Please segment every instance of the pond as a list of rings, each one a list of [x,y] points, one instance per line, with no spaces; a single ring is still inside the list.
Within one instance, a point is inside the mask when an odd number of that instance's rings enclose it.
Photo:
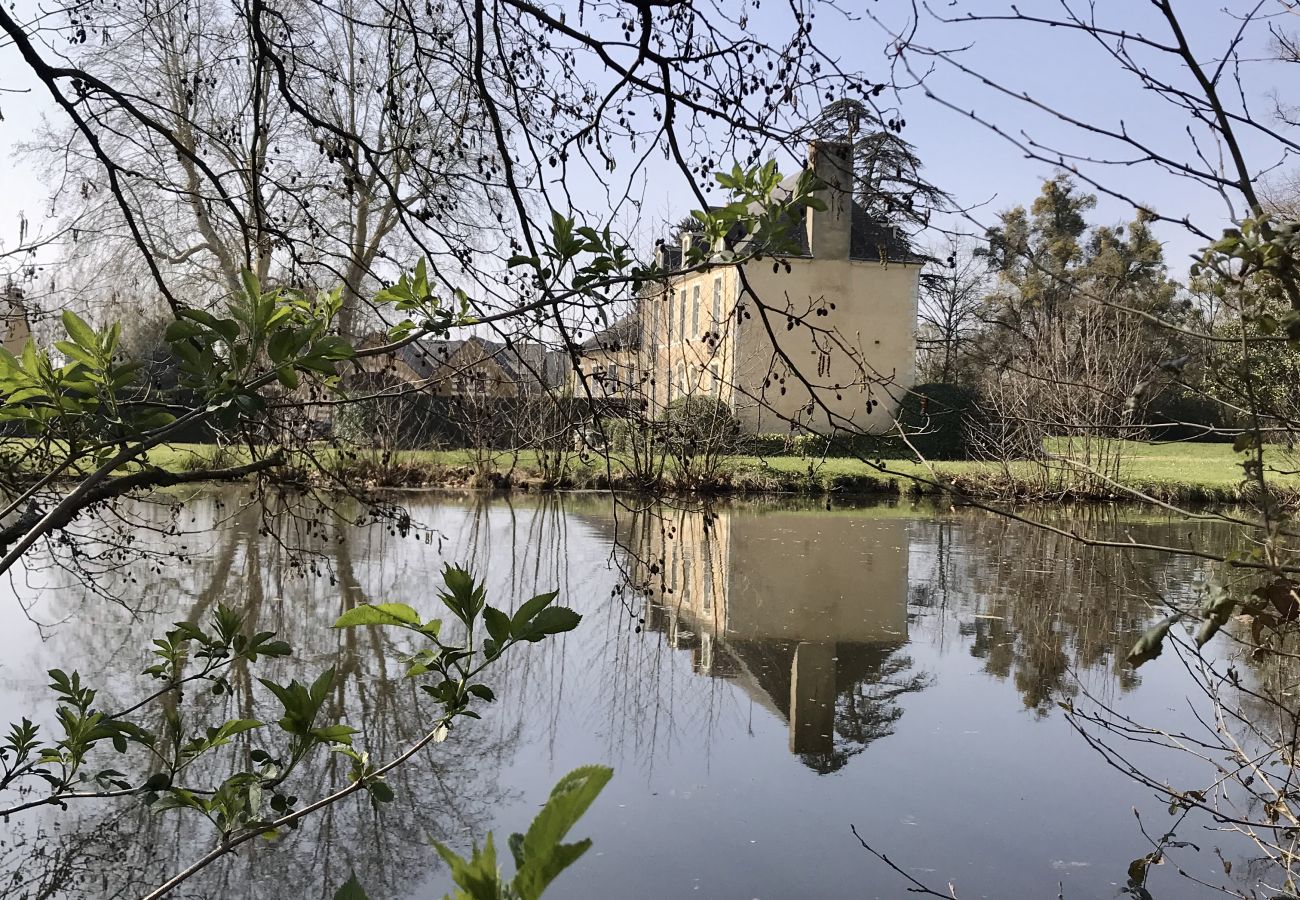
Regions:
[[[191,697],[209,721],[270,713],[256,675],[312,677],[332,665],[339,672],[329,711],[362,731],[357,742],[384,760],[418,737],[431,715],[427,699],[403,674],[401,637],[381,628],[331,631],[336,616],[357,603],[401,600],[432,616],[437,572],[445,560],[467,564],[487,580],[490,602],[508,607],[551,589],[585,617],[577,631],[507,656],[488,678],[498,700],[391,779],[398,799],[376,810],[368,799],[350,797],[280,841],[250,847],[201,875],[177,895],[194,898],[328,897],[354,871],[375,899],[440,897],[450,886],[430,839],[465,849],[488,832],[522,831],[558,777],[582,763],[610,764],[615,777],[572,836],[592,836],[594,848],[552,887],[555,898],[864,898],[906,896],[904,879],[863,849],[858,836],[936,890],[955,884],[960,897],[1112,897],[1121,894],[1130,861],[1150,851],[1134,811],[1155,835],[1169,826],[1168,806],[1112,768],[1066,719],[1058,703],[1106,703],[1144,722],[1186,718],[1186,673],[1164,658],[1134,674],[1123,655],[1158,612],[1157,597],[1191,597],[1207,572],[1197,561],[1137,552],[1118,555],[979,511],[899,504],[847,506],[822,502],[754,501],[642,508],[601,495],[509,499],[409,493],[398,498],[411,515],[410,527],[343,525],[358,507],[300,504],[267,518],[241,489],[127,504],[68,567],[35,563],[0,588],[0,719],[49,711],[45,669],[79,669],[109,707],[144,695],[149,641],[175,620],[200,618],[224,602],[292,643],[296,655],[232,676],[232,695]],[[19,815],[0,827],[0,893],[7,897],[131,898],[202,854],[213,838],[204,821],[174,813],[152,815],[130,801]],[[1212,525],[1093,507],[1060,514],[1143,541],[1230,541]],[[322,756],[304,798],[346,779],[344,760]],[[1167,865],[1147,885],[1154,896],[1199,896]],[[1231,881],[1209,848],[1179,862],[1195,875]]]

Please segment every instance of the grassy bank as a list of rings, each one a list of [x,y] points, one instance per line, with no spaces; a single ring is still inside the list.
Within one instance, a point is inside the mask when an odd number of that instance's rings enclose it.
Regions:
[[[707,476],[685,476],[670,462],[663,466],[658,489],[735,493],[939,494],[947,484],[976,495],[1036,499],[1112,499],[1132,495],[1064,463],[950,461],[927,464],[898,460],[871,462],[849,458],[827,458],[733,456],[725,458]],[[528,490],[569,489],[640,489],[647,486],[627,457],[572,453],[540,459],[535,452],[421,451],[352,451],[323,447],[312,452],[314,465],[301,464],[304,473],[319,469],[340,480],[359,481],[375,486],[485,488]],[[1253,488],[1242,480],[1241,456],[1225,444],[1147,444],[1127,442],[1121,447],[1120,485],[1163,501],[1238,502],[1249,498]],[[240,461],[236,454],[213,460],[214,447],[180,444],[152,451],[149,461],[168,470],[201,468],[214,463],[226,465]],[[1300,478],[1271,471],[1270,478],[1277,493],[1290,502],[1300,501]],[[1278,469],[1296,468],[1274,450],[1271,466]]]

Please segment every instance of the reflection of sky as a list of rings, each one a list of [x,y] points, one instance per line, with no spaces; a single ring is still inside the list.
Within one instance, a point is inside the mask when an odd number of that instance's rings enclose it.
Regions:
[[[1068,655],[1086,653],[1095,637],[1072,612],[1085,605],[1107,612],[1108,644],[1122,652],[1133,640],[1124,623],[1146,618],[1146,606],[1113,592],[1084,597],[1027,591],[1114,582],[1133,595],[1137,577],[1169,587],[1194,573],[1151,561],[1089,581],[1091,571],[1075,553],[1030,571],[1025,559],[1058,553],[1002,522],[892,507],[837,512],[833,522],[815,510],[766,513],[760,503],[723,511],[717,534],[741,535],[763,547],[766,524],[807,577],[809,598],[832,585],[851,603],[856,567],[864,554],[896,566],[897,604],[907,605],[907,643],[893,652],[926,686],[896,698],[902,716],[832,774],[820,775],[790,751],[789,698],[764,697],[754,679],[701,675],[690,648],[672,649],[661,630],[635,630],[647,607],[616,592],[621,580],[610,568],[613,528],[607,501],[570,498],[564,513],[555,502],[439,503],[416,498],[411,508],[419,527],[405,539],[377,526],[351,538],[347,554],[333,556],[326,576],[302,579],[283,553],[226,525],[196,563],[164,572],[168,601],[151,588],[145,602],[166,607],[133,627],[125,610],[93,599],[83,621],[56,628],[44,643],[10,601],[0,608],[5,671],[0,706],[15,712],[40,700],[41,670],[55,664],[91,671],[136,670],[146,638],[193,603],[225,556],[233,567],[220,595],[227,603],[262,595],[262,626],[285,631],[311,673],[349,648],[328,625],[340,609],[340,592],[358,585],[369,600],[402,600],[429,614],[434,608],[433,579],[442,560],[469,561],[488,577],[490,598],[507,606],[553,587],[586,617],[577,633],[518,652],[488,678],[501,699],[435,759],[472,768],[457,784],[487,805],[481,815],[447,816],[437,796],[443,770],[416,767],[402,780],[399,803],[384,813],[404,834],[402,853],[371,874],[390,888],[375,895],[415,899],[446,888],[421,835],[435,827],[463,844],[491,827],[502,832],[523,828],[558,775],[585,762],[610,763],[617,776],[575,834],[595,836],[595,846],[556,891],[574,897],[898,897],[901,884],[856,845],[849,824],[907,868],[932,869],[931,882],[955,880],[962,896],[1051,896],[1064,878],[1068,896],[1110,896],[1130,860],[1146,851],[1129,810],[1135,802],[1153,816],[1166,814],[1103,764],[1053,708],[1026,709],[1023,669],[1032,654],[1030,622],[1052,627]],[[1087,686],[1138,717],[1167,717],[1184,689],[1173,666],[1152,665],[1130,691],[1115,687],[1112,657],[1082,672]],[[407,709],[401,686],[388,713],[362,702],[377,671],[367,634],[357,636],[362,677],[346,690],[350,720],[391,750],[401,742],[393,730]],[[332,870],[373,853],[367,806],[342,811],[330,832],[351,846],[324,854]],[[1009,624],[1013,672],[996,676],[970,634],[972,625],[996,614]],[[323,853],[302,841],[227,870],[233,877],[269,878],[278,852],[307,862]],[[75,587],[42,596],[32,614],[63,615],[79,607]],[[744,634],[722,633],[719,651],[778,647]],[[801,604],[799,597],[757,597],[737,592],[728,604]],[[198,855],[198,845],[171,836],[180,862]],[[111,675],[109,693],[127,696],[137,682]],[[878,592],[892,574],[880,569],[860,590]],[[731,584],[760,585],[756,574],[731,572]],[[845,546],[844,534],[890,546]],[[1016,546],[1026,551],[1015,566],[1004,563]]]

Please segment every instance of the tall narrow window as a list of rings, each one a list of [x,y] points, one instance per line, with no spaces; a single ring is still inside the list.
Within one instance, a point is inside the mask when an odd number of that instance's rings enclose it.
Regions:
[[[699,323],[700,307],[700,287],[697,283],[693,289],[692,320],[692,325],[689,336],[693,339],[698,337],[700,333]]]
[[[715,279],[713,287],[712,318],[712,326],[715,331],[720,329],[722,311],[722,280],[720,277]]]
[[[702,605],[704,613],[711,613],[713,608],[714,580],[713,551],[713,541],[707,538],[702,545],[704,564],[702,575],[703,589]]]
[[[679,328],[677,338],[679,340],[685,339],[686,335],[687,299],[687,291],[683,287],[679,292],[680,301],[679,304]]]
[[[721,392],[721,388],[718,363],[714,363],[709,366],[710,378],[710,391],[715,396],[720,396]]]

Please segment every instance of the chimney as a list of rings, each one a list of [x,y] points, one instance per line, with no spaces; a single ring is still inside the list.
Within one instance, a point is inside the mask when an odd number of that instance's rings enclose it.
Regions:
[[[806,223],[809,251],[814,258],[835,259],[848,259],[850,254],[852,187],[852,151],[849,143],[834,141],[812,141],[808,148],[808,169],[825,187],[815,195],[828,206],[824,212],[809,207],[806,212]]]

